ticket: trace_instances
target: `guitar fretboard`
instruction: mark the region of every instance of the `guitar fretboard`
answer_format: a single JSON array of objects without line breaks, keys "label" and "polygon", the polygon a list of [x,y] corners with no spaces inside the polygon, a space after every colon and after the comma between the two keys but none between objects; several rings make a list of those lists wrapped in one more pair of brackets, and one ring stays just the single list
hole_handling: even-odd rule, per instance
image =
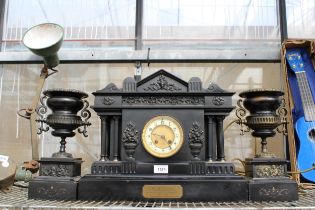
[{"label": "guitar fretboard", "polygon": [[315,108],[313,98],[310,87],[308,83],[308,82],[305,71],[299,71],[301,72],[296,72],[296,75],[301,96],[305,119],[307,121],[314,121],[315,119]]}]

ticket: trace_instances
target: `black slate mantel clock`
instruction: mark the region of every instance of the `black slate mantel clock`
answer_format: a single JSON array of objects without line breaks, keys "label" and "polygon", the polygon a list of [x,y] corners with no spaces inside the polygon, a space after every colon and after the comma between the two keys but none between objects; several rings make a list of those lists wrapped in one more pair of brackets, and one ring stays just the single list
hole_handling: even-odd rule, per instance
[{"label": "black slate mantel clock", "polygon": [[109,84],[104,89],[94,92],[95,100],[93,108],[101,120],[101,159],[93,163],[91,169],[91,174],[83,176],[79,181],[78,198],[84,200],[156,200],[201,201],[231,201],[248,200],[247,180],[234,174],[234,165],[225,161],[224,147],[223,120],[233,109],[232,102],[232,92],[226,92],[212,82],[207,89],[202,88],[201,80],[195,76],[186,82],[163,70],[161,70],[138,82],[129,77],[124,80],[122,89],[118,89],[115,84]]}]

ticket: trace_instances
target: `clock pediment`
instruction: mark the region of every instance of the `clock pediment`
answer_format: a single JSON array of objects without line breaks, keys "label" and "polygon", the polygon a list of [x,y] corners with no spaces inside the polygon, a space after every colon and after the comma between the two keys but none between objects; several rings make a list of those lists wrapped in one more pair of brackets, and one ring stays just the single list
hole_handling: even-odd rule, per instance
[{"label": "clock pediment", "polygon": [[169,73],[162,69],[155,73],[145,78],[137,83],[137,92],[187,92],[188,88],[188,83],[177,77]]},{"label": "clock pediment", "polygon": [[231,96],[235,93],[231,92],[227,92],[214,83],[210,83],[207,89],[203,89],[201,79],[197,77],[193,77],[187,82],[162,69],[137,82],[133,77],[128,77],[124,79],[122,88],[118,88],[115,84],[111,83],[104,88],[93,93],[95,96],[95,102],[93,108],[100,113],[111,111],[118,111],[122,109],[126,110],[132,108],[150,109],[163,108],[182,108],[199,109],[203,108],[209,112],[218,112],[220,113],[229,112],[233,109]]}]

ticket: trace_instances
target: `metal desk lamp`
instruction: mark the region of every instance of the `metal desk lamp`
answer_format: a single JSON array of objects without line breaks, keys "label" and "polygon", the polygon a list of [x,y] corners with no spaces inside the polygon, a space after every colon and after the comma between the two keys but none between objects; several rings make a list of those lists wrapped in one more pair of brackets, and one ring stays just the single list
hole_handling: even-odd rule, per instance
[{"label": "metal desk lamp", "polygon": [[[30,120],[31,133],[32,153],[32,159],[36,161],[39,159],[37,134],[36,119],[35,109],[39,101],[41,92],[46,78],[51,75],[58,71],[52,68],[56,67],[59,63],[59,59],[57,53],[60,48],[62,44],[64,34],[64,30],[60,25],[53,23],[44,23],[35,26],[26,31],[24,35],[22,40],[24,45],[31,51],[35,54],[43,57],[44,62],[44,66],[41,70],[40,76],[39,76],[37,89],[34,97],[31,104],[28,108],[19,110],[18,115],[25,118]],[[36,164],[38,169],[38,164],[32,160],[34,168]]]}]

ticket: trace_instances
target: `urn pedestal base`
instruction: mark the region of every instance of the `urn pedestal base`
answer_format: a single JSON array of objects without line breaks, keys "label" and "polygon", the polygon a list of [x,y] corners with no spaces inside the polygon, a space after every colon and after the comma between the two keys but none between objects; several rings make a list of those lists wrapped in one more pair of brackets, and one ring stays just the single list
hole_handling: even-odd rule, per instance
[{"label": "urn pedestal base", "polygon": [[29,182],[28,198],[31,199],[57,200],[77,200],[77,186],[78,184],[74,177],[54,177],[44,176],[40,176]]},{"label": "urn pedestal base", "polygon": [[288,161],[280,158],[273,158],[258,157],[254,158],[245,160],[245,170],[246,176],[250,177],[248,185],[249,185],[249,200],[254,201],[293,201],[298,199],[298,187],[296,182],[288,178],[287,171],[287,165]]},{"label": "urn pedestal base", "polygon": [[272,158],[256,157],[254,158],[246,158],[245,161],[245,172],[247,177],[258,178],[276,178],[287,177],[287,167],[288,161],[284,159],[278,158]]},{"label": "urn pedestal base", "polygon": [[82,161],[81,158],[41,158],[40,163],[39,176],[34,179],[29,184],[28,199],[37,199],[60,200],[77,200],[77,179],[81,174],[81,165]]},{"label": "urn pedestal base", "polygon": [[254,178],[254,179],[249,180],[249,200],[254,201],[293,201],[298,200],[298,186],[296,182],[288,178],[271,179],[269,178],[258,179]]},{"label": "urn pedestal base", "polygon": [[139,176],[135,175],[118,175],[114,176],[106,175],[86,175],[80,179],[78,190],[78,200],[125,200],[132,201],[136,200],[153,201],[227,201],[248,201],[248,184],[246,179],[238,176],[192,176],[188,175],[184,176],[168,175],[143,175]]},{"label": "urn pedestal base", "polygon": [[83,162],[81,158],[41,158],[39,161],[40,165],[39,174],[41,176],[64,177],[71,177],[80,176],[81,174],[81,163]]}]

